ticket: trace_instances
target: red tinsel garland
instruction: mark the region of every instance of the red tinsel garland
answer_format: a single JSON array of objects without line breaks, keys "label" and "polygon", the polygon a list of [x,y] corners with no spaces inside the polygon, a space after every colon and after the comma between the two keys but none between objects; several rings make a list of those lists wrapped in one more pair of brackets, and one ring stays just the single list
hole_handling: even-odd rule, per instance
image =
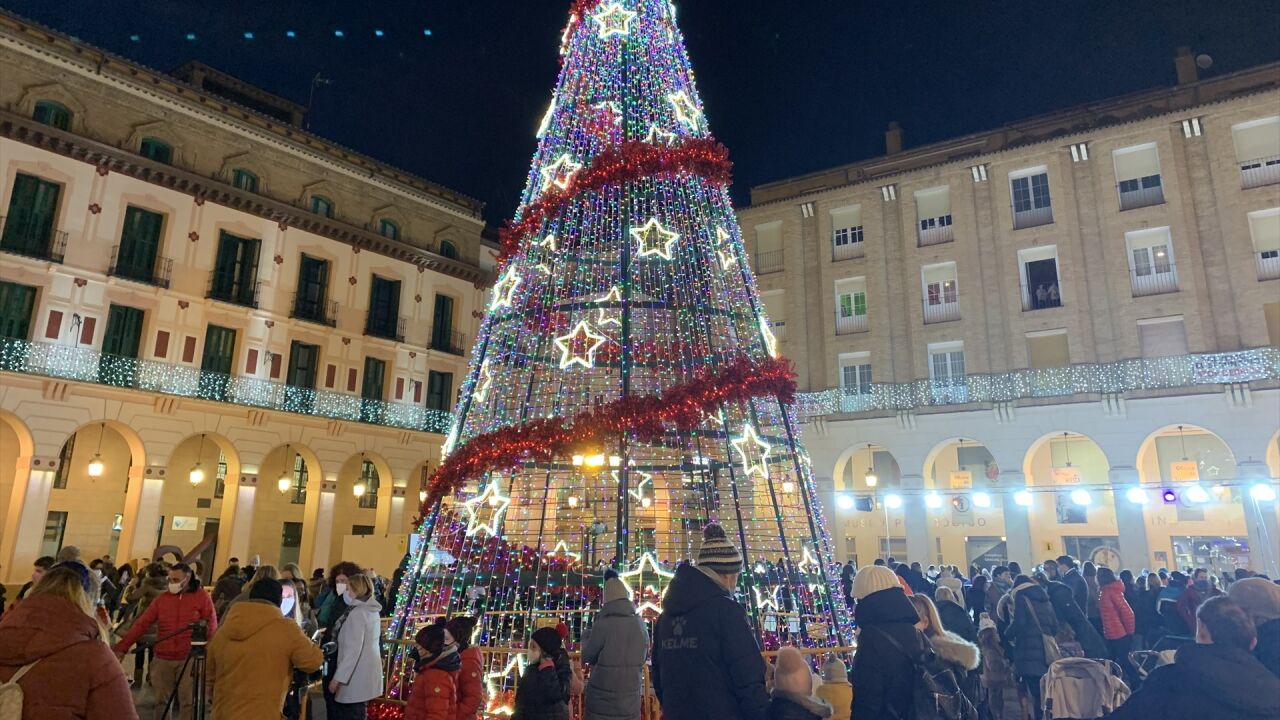
[{"label": "red tinsel garland", "polygon": [[640,140],[630,141],[602,152],[586,167],[575,173],[565,190],[551,188],[527,207],[520,221],[499,231],[503,248],[498,260],[503,263],[519,250],[524,241],[539,230],[547,218],[555,215],[580,193],[598,190],[610,185],[656,175],[688,173],[698,175],[712,182],[727,184],[730,180],[732,167],[726,148],[712,138],[690,138],[672,146],[654,145]]},{"label": "red tinsel garland", "polygon": [[375,698],[367,703],[366,708],[366,717],[370,720],[404,720],[406,712],[406,705],[379,698]]},{"label": "red tinsel garland", "polygon": [[546,461],[571,454],[573,448],[597,448],[625,433],[642,442],[651,441],[664,433],[669,424],[684,432],[703,422],[706,413],[722,403],[739,401],[761,396],[774,396],[785,405],[794,402],[795,382],[789,361],[779,358],[758,362],[742,357],[713,374],[709,373],[668,389],[659,396],[625,397],[594,411],[580,413],[572,418],[542,418],[477,436],[451,454],[430,477],[428,495],[422,506],[423,514],[443,497],[456,491],[467,481],[491,471],[509,468],[529,460]]}]

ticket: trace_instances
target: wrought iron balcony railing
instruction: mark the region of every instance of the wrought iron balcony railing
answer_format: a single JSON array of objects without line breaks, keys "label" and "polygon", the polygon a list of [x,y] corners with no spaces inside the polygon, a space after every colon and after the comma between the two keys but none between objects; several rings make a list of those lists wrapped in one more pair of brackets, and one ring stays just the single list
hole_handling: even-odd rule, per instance
[{"label": "wrought iron balcony railing", "polygon": [[451,331],[444,331],[433,328],[430,337],[430,348],[436,350],[460,356],[465,354],[465,337],[461,332]]},{"label": "wrought iron balcony railing", "polygon": [[405,335],[406,321],[403,316],[390,316],[378,314],[370,311],[366,314],[365,330],[364,335],[403,342]]},{"label": "wrought iron balcony railing", "polygon": [[54,229],[34,216],[26,214],[6,216],[0,216],[0,251],[57,263],[63,263],[68,237],[67,232]]},{"label": "wrought iron balcony railing", "polygon": [[89,348],[5,338],[0,338],[0,371],[19,373],[121,387],[178,396],[427,432],[445,433],[452,419],[451,413],[427,409],[419,404],[396,403],[365,399],[358,395],[296,387],[259,378],[228,375],[172,363],[107,355]]},{"label": "wrought iron balcony railing", "polygon": [[774,250],[754,253],[751,255],[752,260],[753,270],[756,275],[777,272],[783,270],[784,258],[784,250]]},{"label": "wrought iron balcony railing", "polygon": [[233,281],[229,281],[215,274],[210,276],[209,286],[206,294],[207,298],[251,308],[258,308],[261,282],[255,282],[251,284],[240,284]]},{"label": "wrought iron balcony railing", "polygon": [[120,258],[120,244],[112,247],[112,254],[108,274],[114,276],[162,288],[169,289],[173,262],[171,258],[161,257],[156,257],[150,267],[135,261],[124,260]]},{"label": "wrought iron balcony railing", "polygon": [[1021,210],[1014,209],[1013,213],[1014,229],[1022,229],[1050,224],[1053,224],[1053,215],[1051,206],[1032,208]]},{"label": "wrought iron balcony railing", "polygon": [[1175,292],[1179,290],[1176,268],[1171,262],[1164,269],[1156,268],[1130,269],[1132,296],[1137,297]]},{"label": "wrought iron balcony railing", "polygon": [[1240,166],[1242,182],[1242,188],[1246,189],[1271,184],[1280,183],[1280,154],[1241,162]]},{"label": "wrought iron balcony railing", "polygon": [[1163,187],[1159,185],[1127,189],[1122,185],[1117,185],[1120,210],[1125,211],[1164,203]]},{"label": "wrought iron balcony railing", "polygon": [[336,327],[338,305],[336,300],[311,299],[304,294],[294,292],[290,317],[326,325],[330,327]]},{"label": "wrought iron balcony railing", "polygon": [[1244,351],[1123,360],[1107,363],[1079,364],[1055,368],[1021,369],[1005,373],[970,375],[938,381],[925,379],[898,383],[873,383],[862,392],[846,392],[840,388],[797,394],[796,411],[803,416],[878,411],[892,412],[917,408],[973,403],[1006,402],[1027,398],[1065,397],[1270,380],[1280,380],[1280,348],[1259,348]]}]

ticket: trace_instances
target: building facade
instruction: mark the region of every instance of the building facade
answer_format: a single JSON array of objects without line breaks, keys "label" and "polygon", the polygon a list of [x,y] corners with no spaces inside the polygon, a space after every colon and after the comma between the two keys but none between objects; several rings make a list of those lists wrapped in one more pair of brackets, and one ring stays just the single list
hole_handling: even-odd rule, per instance
[{"label": "building facade", "polygon": [[931,563],[990,565],[1007,558],[1026,563],[1065,553],[1134,568],[1244,565],[1279,576],[1276,490],[1280,459],[1280,64],[1199,80],[1190,53],[1179,51],[1176,87],[1134,94],[903,152],[901,128],[890,124],[883,157],[752,188],[752,204],[738,214],[780,349],[796,363],[806,444],[821,486],[839,558],[864,562],[889,555]]},{"label": "building facade", "polygon": [[150,555],[158,545],[173,545],[220,569],[230,557],[321,568],[336,560],[349,536],[401,534],[416,515],[421,485],[438,458],[492,271],[493,252],[482,243],[481,203],[303,131],[303,108],[199,64],[164,75],[10,15],[0,16],[0,304],[0,581],[21,582],[36,557],[75,544],[89,557],[109,554],[121,561]]}]

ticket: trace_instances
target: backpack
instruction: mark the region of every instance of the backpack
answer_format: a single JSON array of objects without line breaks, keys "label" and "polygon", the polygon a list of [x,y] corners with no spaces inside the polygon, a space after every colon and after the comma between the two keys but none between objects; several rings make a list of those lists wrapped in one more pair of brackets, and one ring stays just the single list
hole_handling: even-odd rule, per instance
[{"label": "backpack", "polygon": [[0,720],[23,720],[24,691],[18,682],[27,672],[39,662],[38,660],[18,669],[10,679],[0,684]]},{"label": "backpack", "polygon": [[1105,716],[1117,708],[1129,697],[1130,691],[1122,679],[1119,665],[1109,660],[1094,660],[1083,658],[1064,658],[1053,663],[1041,681],[1044,715],[1047,720],[1058,718],[1071,718],[1075,720],[1088,720]]},{"label": "backpack", "polygon": [[961,689],[953,671],[931,654],[928,660],[918,661],[909,653],[888,633],[882,631],[882,635],[892,645],[910,659],[918,673],[913,683],[913,716],[915,720],[978,720],[979,712]]}]

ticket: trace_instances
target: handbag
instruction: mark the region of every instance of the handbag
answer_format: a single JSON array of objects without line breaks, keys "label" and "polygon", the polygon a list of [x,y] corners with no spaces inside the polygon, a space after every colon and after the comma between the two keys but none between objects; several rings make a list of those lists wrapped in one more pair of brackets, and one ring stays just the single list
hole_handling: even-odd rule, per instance
[{"label": "handbag", "polygon": [[1046,634],[1038,618],[1038,614],[1031,605],[1030,600],[1027,600],[1026,609],[1030,614],[1040,634],[1043,644],[1043,649],[1046,665],[1050,666],[1055,662],[1063,658],[1063,654],[1054,636]]},{"label": "handbag", "polygon": [[935,658],[919,663],[887,632],[881,629],[881,635],[908,659],[919,672],[913,685],[913,712],[915,720],[978,720],[978,711],[961,689],[953,671]]}]

